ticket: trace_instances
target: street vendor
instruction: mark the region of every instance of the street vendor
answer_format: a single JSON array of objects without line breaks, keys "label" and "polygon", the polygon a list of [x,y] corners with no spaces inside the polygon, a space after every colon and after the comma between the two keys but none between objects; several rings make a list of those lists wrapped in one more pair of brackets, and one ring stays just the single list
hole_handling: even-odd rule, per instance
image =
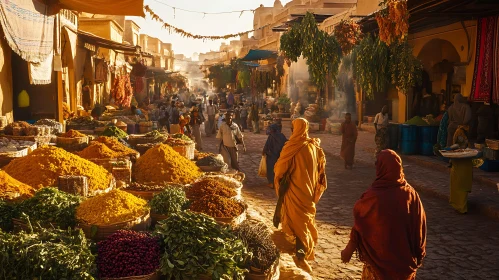
[{"label": "street vendor", "polygon": [[243,145],[244,152],[246,152],[246,147],[243,138],[243,136],[238,125],[233,122],[233,116],[231,110],[225,114],[225,122],[221,126],[218,132],[217,137],[221,141],[219,147],[220,153],[223,157],[225,163],[230,167],[235,170],[240,171],[238,160],[238,150],[237,146],[239,143]]}]

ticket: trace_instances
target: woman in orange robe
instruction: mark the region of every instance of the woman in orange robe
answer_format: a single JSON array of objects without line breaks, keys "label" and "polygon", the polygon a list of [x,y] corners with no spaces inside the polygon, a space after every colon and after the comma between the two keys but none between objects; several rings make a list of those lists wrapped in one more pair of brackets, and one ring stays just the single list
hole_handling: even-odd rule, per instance
[{"label": "woman in orange robe", "polygon": [[365,263],[362,275],[362,280],[415,280],[416,272],[421,265],[426,253],[426,217],[423,205],[417,193],[405,180],[401,159],[393,150],[383,150],[378,154],[376,164],[376,179],[369,189],[364,193],[354,206],[354,213],[355,223],[350,235],[350,240],[347,246],[341,253],[342,262],[349,262],[353,252],[357,250],[360,260]]},{"label": "woman in orange robe", "polygon": [[292,122],[293,133],[290,139],[286,143],[274,168],[275,175],[274,180],[275,188],[279,199],[274,218],[274,224],[277,228],[282,221],[282,231],[288,235],[296,237],[296,255],[294,259],[298,266],[311,273],[311,269],[306,260],[314,260],[314,248],[318,238],[318,232],[315,225],[316,205],[327,187],[327,183],[325,171],[325,166],[326,162],[324,153],[320,145],[320,140],[309,138],[309,124],[307,120],[299,118]]}]

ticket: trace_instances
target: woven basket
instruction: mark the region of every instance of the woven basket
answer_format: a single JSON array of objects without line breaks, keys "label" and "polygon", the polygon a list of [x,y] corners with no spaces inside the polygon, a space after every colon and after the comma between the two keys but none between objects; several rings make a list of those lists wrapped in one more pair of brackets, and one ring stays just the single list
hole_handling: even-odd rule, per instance
[{"label": "woven basket", "polygon": [[173,146],[172,149],[176,151],[181,155],[190,160],[192,160],[194,159],[195,149],[195,143],[192,143],[192,144],[181,146]]},{"label": "woven basket", "polygon": [[246,217],[247,210],[247,206],[244,211],[239,216],[230,218],[225,218],[213,217],[218,224],[222,225],[226,225],[237,226],[246,220],[247,216]]},{"label": "woven basket", "polygon": [[59,190],[72,194],[79,195],[84,197],[88,196],[88,177],[84,176],[73,176],[67,175],[69,176],[60,176],[58,179],[58,186]]},{"label": "woven basket", "polygon": [[154,273],[147,275],[138,276],[134,276],[118,278],[100,278],[103,280],[159,280],[160,278],[160,273],[158,272],[154,272]]},{"label": "woven basket", "polygon": [[499,140],[496,140],[486,139],[486,143],[487,147],[488,147],[493,150],[499,150]]},{"label": "woven basket", "polygon": [[267,271],[263,272],[262,272],[255,268],[250,268],[249,272],[246,273],[245,278],[245,279],[252,280],[278,280],[280,277],[280,271],[279,267],[280,261],[278,257],[275,262],[273,264]]},{"label": "woven basket", "polygon": [[150,226],[151,222],[150,214],[149,213],[136,219],[110,225],[102,226],[92,225],[82,222],[78,225],[84,232],[86,237],[90,239],[98,241],[106,239],[110,235],[114,233],[119,230],[128,229],[138,231],[143,231],[147,230]]}]

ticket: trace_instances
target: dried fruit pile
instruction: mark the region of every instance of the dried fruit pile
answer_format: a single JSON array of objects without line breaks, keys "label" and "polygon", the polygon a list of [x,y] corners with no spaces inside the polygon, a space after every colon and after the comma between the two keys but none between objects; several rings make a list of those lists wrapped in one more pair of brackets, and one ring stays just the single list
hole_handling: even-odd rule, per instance
[{"label": "dried fruit pile", "polygon": [[232,218],[236,217],[240,215],[244,212],[244,206],[237,200],[217,195],[207,195],[191,204],[190,209],[192,211],[205,214],[215,218]]},{"label": "dried fruit pile", "polygon": [[158,238],[154,237],[147,233],[142,233],[126,230],[120,230],[111,235],[105,240],[98,243],[98,248],[97,265],[100,277],[105,278],[116,278],[147,275],[154,273],[157,269],[158,271],[161,256],[160,251],[160,243]]},{"label": "dried fruit pile", "polygon": [[229,187],[222,182],[213,178],[205,178],[193,184],[191,188],[188,189],[187,193],[187,197],[194,199],[203,197],[208,195],[218,195],[229,198],[234,197],[238,194],[234,189]]}]

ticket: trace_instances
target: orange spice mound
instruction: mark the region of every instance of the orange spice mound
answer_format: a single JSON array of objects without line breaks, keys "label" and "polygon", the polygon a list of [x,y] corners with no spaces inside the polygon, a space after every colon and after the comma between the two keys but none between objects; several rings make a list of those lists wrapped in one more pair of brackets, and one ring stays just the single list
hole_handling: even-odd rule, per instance
[{"label": "orange spice mound", "polygon": [[202,174],[200,170],[195,164],[195,163],[187,159],[174,150],[169,145],[161,144],[150,149],[142,156],[137,161],[135,167],[135,172],[134,176],[137,183],[145,184],[149,183],[160,184],[167,183],[186,184],[191,183],[201,176]]},{"label": "orange spice mound", "polygon": [[0,199],[8,201],[12,201],[23,200],[31,197],[35,194],[35,189],[25,184],[24,184],[13,178],[3,170],[0,170]]},{"label": "orange spice mound", "polygon": [[60,134],[60,137],[69,138],[76,138],[85,137],[86,135],[76,130],[70,129],[70,130],[64,133]]},{"label": "orange spice mound", "polygon": [[137,151],[130,148],[129,148],[121,143],[115,138],[114,137],[110,137],[100,136],[96,141],[104,144],[110,149],[118,153],[122,156],[128,156],[137,155],[138,153]]},{"label": "orange spice mound", "polygon": [[59,176],[67,175],[84,176],[88,177],[89,183],[89,190],[93,191],[100,190],[104,190],[108,188],[112,177],[104,168],[78,156],[68,152],[60,148],[49,146],[45,146],[35,150],[30,154],[24,157],[16,159],[10,162],[4,169],[9,175],[23,183],[31,186],[36,189],[48,186],[53,186],[57,185]]},{"label": "orange spice mound", "polygon": [[105,144],[98,142],[93,141],[87,148],[86,148],[77,154],[81,157],[87,159],[105,159],[116,158],[119,154],[108,148]]}]

